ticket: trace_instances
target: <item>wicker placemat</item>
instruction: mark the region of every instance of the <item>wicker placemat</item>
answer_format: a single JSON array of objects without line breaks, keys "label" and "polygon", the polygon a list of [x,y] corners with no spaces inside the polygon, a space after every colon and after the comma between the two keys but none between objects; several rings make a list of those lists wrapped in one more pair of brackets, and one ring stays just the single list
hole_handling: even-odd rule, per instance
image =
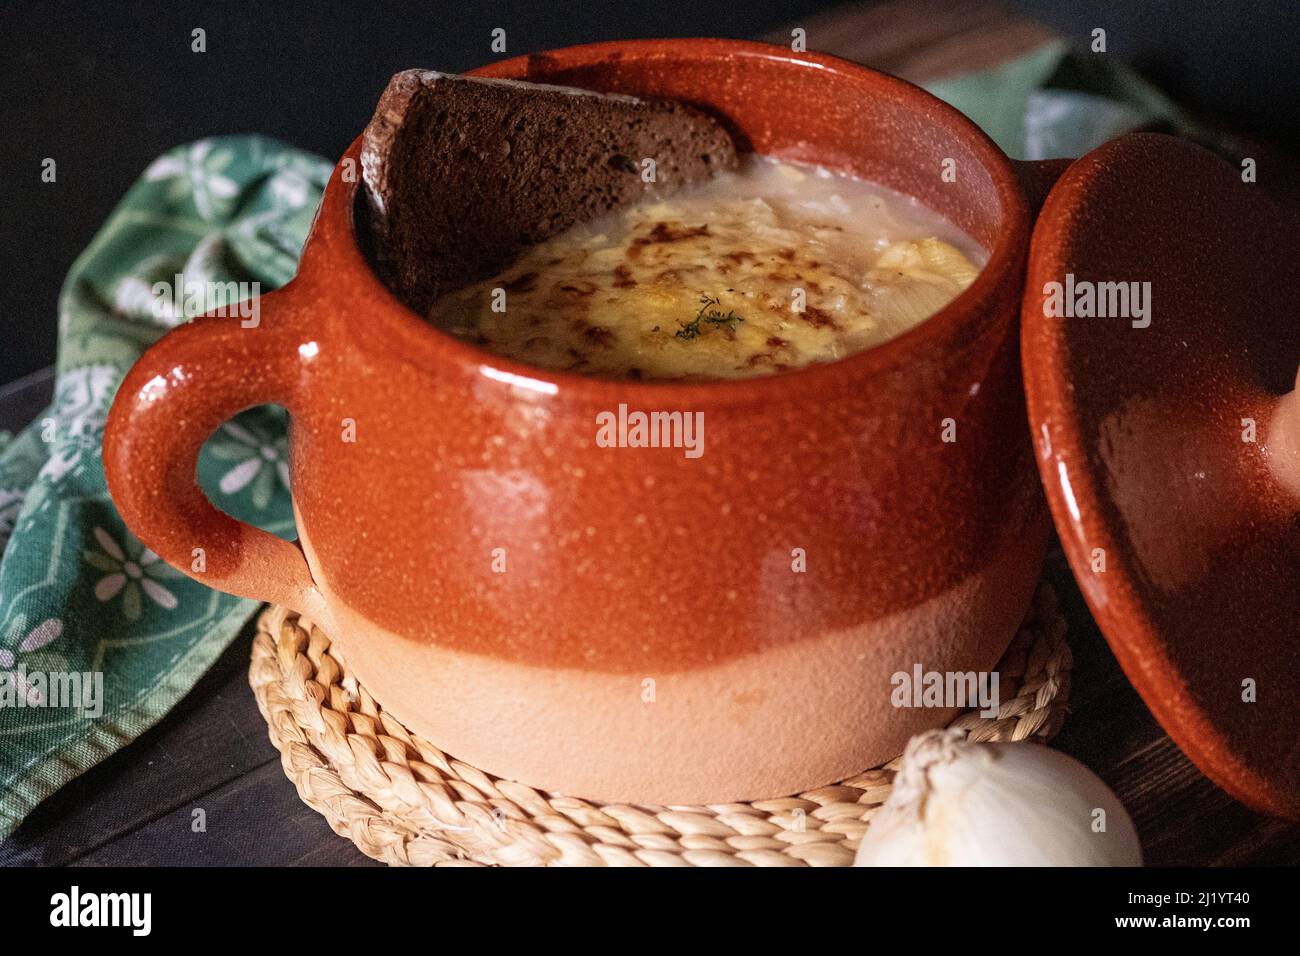
[{"label": "wicker placemat", "polygon": [[[874,812],[890,792],[896,761],[811,792],[753,802],[702,806],[607,805],[542,792],[517,782],[495,778],[457,760],[409,731],[384,711],[331,652],[329,636],[291,611],[273,605],[260,616],[249,678],[285,771],[303,800],[368,856],[394,865],[787,866],[848,866]],[[984,718],[969,710],[952,723],[978,740],[1047,740],[1059,729],[1068,697],[1071,656],[1053,591],[1041,582],[1030,613],[999,664],[1001,701],[997,718]]]}]

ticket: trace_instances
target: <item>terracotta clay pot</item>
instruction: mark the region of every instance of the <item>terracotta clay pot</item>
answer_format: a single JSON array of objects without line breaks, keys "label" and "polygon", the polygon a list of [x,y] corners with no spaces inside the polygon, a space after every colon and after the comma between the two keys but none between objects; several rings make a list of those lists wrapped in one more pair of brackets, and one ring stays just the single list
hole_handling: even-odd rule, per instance
[{"label": "terracotta clay pot", "polygon": [[[1016,330],[1031,206],[1011,162],[961,114],[909,84],[831,57],[718,39],[597,44],[497,63],[479,73],[680,99],[718,114],[747,149],[842,170],[920,198],[983,244],[990,259],[972,286],[944,310],[896,339],[841,361],[769,378],[694,384],[607,381],[531,369],[444,336],[396,300],[371,272],[355,234],[358,142],[337,166],[293,282],[262,300],[260,325],[243,329],[238,318],[203,318],[173,330],[145,354],[122,384],[106,430],[105,463],[112,496],[131,529],[166,560],[190,574],[196,547],[206,554],[200,581],[229,592],[287,605],[323,625],[375,698],[411,728],[476,767],[537,786],[609,801],[711,803],[784,794],[825,784],[897,755],[910,735],[948,720],[952,711],[891,707],[891,676],[900,671],[990,671],[1023,617],[1039,571],[1049,526],[1026,430]],[[195,459],[207,435],[235,412],[273,402],[291,412],[292,485],[300,548],[216,511],[195,484]],[[704,454],[692,460],[679,448],[599,448],[597,414],[628,410],[703,412]],[[955,162],[955,182],[940,176],[946,160]]]}]

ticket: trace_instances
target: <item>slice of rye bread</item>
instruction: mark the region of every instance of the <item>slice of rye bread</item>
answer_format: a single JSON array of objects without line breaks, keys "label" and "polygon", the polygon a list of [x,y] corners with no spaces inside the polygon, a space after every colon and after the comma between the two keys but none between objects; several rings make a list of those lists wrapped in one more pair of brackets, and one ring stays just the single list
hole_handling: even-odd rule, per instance
[{"label": "slice of rye bread", "polygon": [[[513,261],[523,249],[581,222],[638,201],[651,188],[659,196],[737,165],[736,148],[725,128],[704,113],[680,103],[512,81],[479,79],[410,69],[392,77],[364,134],[360,160],[369,210],[370,250],[380,275],[400,299],[424,316],[436,298],[461,286],[490,277]],[[647,183],[642,175],[644,159],[655,160],[655,183]]]}]

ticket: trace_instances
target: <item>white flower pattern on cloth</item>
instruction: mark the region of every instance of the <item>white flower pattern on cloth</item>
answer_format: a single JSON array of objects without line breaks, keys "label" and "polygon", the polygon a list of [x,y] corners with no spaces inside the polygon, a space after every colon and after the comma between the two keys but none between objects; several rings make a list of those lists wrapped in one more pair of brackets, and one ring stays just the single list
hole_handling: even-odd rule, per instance
[{"label": "white flower pattern on cloth", "polygon": [[69,473],[79,471],[87,454],[95,455],[99,453],[101,437],[114,390],[121,376],[119,370],[110,365],[89,365],[68,369],[60,374],[56,385],[55,416],[44,420],[55,424],[50,440],[56,444],[38,473],[38,478],[57,484]]},{"label": "white flower pattern on cloth", "polygon": [[175,577],[178,573],[159,558],[157,554],[141,545],[128,533],[127,548],[121,547],[103,528],[96,526],[92,532],[104,553],[88,550],[84,553],[85,562],[105,574],[94,586],[95,597],[102,602],[112,601],[120,593],[122,597],[122,611],[129,620],[138,620],[142,613],[142,593],[163,609],[170,610],[177,608],[178,601],[175,595],[155,579],[159,577]]},{"label": "white flower pattern on cloth", "polygon": [[[118,314],[171,328],[212,309],[232,307],[235,303],[227,293],[238,284],[226,278],[227,270],[223,260],[226,250],[223,233],[216,231],[201,239],[187,258],[181,261],[169,255],[154,256],[140,262],[133,273],[123,276],[112,289],[111,306]],[[202,290],[202,296],[193,295],[196,290]],[[154,290],[162,286],[162,296]],[[182,276],[177,289],[177,275]]]},{"label": "white flower pattern on cloth", "polygon": [[201,140],[182,150],[175,150],[160,157],[149,166],[144,175],[146,181],[171,180],[168,198],[175,202],[190,197],[203,220],[210,221],[226,214],[232,201],[239,193],[239,185],[223,173],[235,157],[229,149],[214,150],[213,140]]},{"label": "white flower pattern on cloth", "polygon": [[92,364],[69,368],[59,374],[56,386],[55,406],[58,417],[67,423],[67,433],[73,437],[96,437],[101,434],[107,418],[108,409],[122,372],[110,364]]},{"label": "white flower pattern on cloth", "polygon": [[252,485],[251,501],[258,510],[264,510],[271,502],[278,481],[287,491],[290,486],[287,439],[283,436],[271,437],[253,426],[248,427],[232,421],[222,425],[218,434],[224,433],[227,439],[219,439],[209,444],[209,452],[218,460],[235,463],[219,479],[219,488],[223,494],[233,495]]},{"label": "white flower pattern on cloth", "polygon": [[[39,706],[44,703],[43,697],[38,687],[30,685],[18,671],[13,669],[16,661],[15,653],[7,648],[0,648],[0,667],[6,680],[13,681],[18,692],[23,695],[29,706]],[[36,651],[57,639],[63,632],[63,622],[57,618],[48,618],[32,629],[18,645],[17,652],[26,653]],[[20,615],[15,621],[10,633],[21,632],[27,620],[24,615]]]},{"label": "white flower pattern on cloth", "polygon": [[54,483],[61,481],[66,475],[74,470],[82,462],[82,449],[69,450],[53,450],[49,457],[38,473],[38,478],[47,480]]}]

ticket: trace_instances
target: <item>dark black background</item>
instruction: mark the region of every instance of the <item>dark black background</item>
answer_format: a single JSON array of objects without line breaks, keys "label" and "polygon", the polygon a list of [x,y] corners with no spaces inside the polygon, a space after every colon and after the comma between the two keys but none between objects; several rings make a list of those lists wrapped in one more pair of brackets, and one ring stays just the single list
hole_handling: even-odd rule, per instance
[{"label": "dark black background", "polygon": [[[1056,936],[1067,926],[1071,942],[1164,936],[1182,943],[1203,929],[1145,930],[1116,926],[1116,917],[1248,917],[1249,928],[1213,928],[1212,936],[1240,942],[1255,939],[1248,931],[1285,926],[1293,910],[1289,869],[1240,869],[1208,875],[1204,869],[1055,868],[1047,879],[1036,867],[999,869],[999,897],[970,892],[970,873],[956,869],[892,869],[885,880],[847,868],[726,870],[698,868],[685,877],[656,868],[624,869],[612,874],[594,867],[540,875],[538,869],[464,870],[451,879],[422,873],[405,880],[375,869],[297,868],[292,875],[293,893],[285,893],[286,874],[271,868],[109,868],[0,870],[10,934],[73,946],[134,949],[142,942],[192,947],[195,938],[220,951],[249,949],[255,932],[258,949],[290,948],[323,936],[333,948],[356,953],[374,949],[385,931],[369,913],[399,914],[408,920],[407,936],[425,927],[435,913],[450,932],[484,922],[481,915],[491,900],[509,910],[485,925],[492,944],[501,949],[534,948],[543,927],[556,920],[555,903],[563,892],[588,904],[579,919],[583,938],[625,939],[629,937],[629,896],[654,916],[646,938],[671,938],[687,923],[702,949],[754,950],[772,943],[768,921],[743,917],[755,911],[738,908],[737,918],[717,920],[715,899],[751,889],[780,899],[815,893],[823,909],[861,910],[865,895],[876,912],[909,916],[921,900],[942,900],[943,916],[915,930],[888,919],[874,920],[870,928],[917,936],[926,951],[967,951],[995,911],[1023,939]],[[81,894],[134,892],[151,893],[151,936],[135,938],[127,928],[53,928],[48,924],[53,894],[68,894],[75,883]],[[1171,895],[1188,892],[1193,903],[1154,905],[1132,902],[1132,894]],[[1201,893],[1243,894],[1249,901],[1202,906],[1195,902]],[[826,929],[815,938],[837,943],[853,931]],[[265,906],[254,916],[247,912],[266,899],[285,899],[279,911]],[[377,900],[368,910],[341,901]],[[319,928],[303,926],[307,919],[329,920]]]},{"label": "dark black background", "polygon": [[[55,346],[57,293],[66,270],[128,187],[153,158],[174,145],[218,133],[261,132],[334,159],[363,127],[389,75],[413,65],[459,72],[497,57],[488,49],[491,29],[506,28],[510,55],[599,39],[677,35],[756,36],[833,5],[822,0],[642,0],[628,3],[496,2],[400,2],[59,3],[19,4],[6,1],[0,9],[0,184],[0,275],[4,279],[0,324],[0,384],[53,362]],[[1185,103],[1226,125],[1294,145],[1300,137],[1300,1],[1196,3],[1189,0],[1111,0],[1070,4],[1064,0],[1022,0],[1014,6],[1072,36],[1086,38],[1094,25],[1106,28],[1111,53],[1127,57]],[[197,26],[207,31],[207,53],[191,53],[189,32]],[[58,183],[40,183],[41,160],[57,159]]]}]

